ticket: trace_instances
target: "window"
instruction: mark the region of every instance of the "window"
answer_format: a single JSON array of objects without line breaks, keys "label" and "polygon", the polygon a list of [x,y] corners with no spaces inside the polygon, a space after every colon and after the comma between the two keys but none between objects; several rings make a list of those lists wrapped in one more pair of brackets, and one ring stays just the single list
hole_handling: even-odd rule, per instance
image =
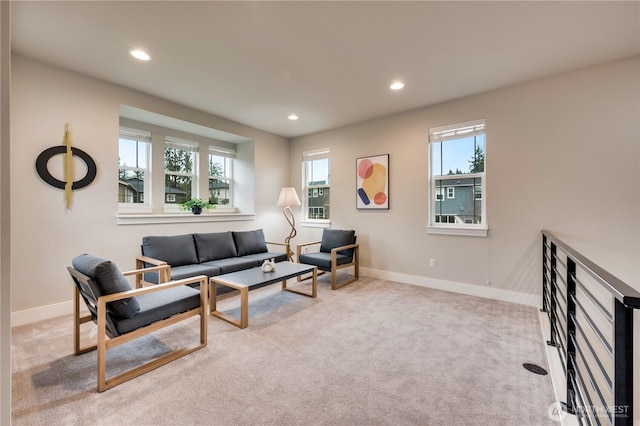
[{"label": "window", "polygon": [[165,140],[164,159],[165,179],[165,204],[179,204],[192,198],[198,198],[197,181],[197,161],[198,143],[167,137]]},{"label": "window", "polygon": [[233,163],[235,156],[235,151],[213,146],[209,148],[208,171],[209,176],[208,180],[209,198],[209,203],[220,206],[228,206],[233,205],[232,199],[233,189]]},{"label": "window", "polygon": [[470,235],[487,235],[485,160],[486,143],[485,120],[476,121],[429,129],[430,175],[430,207],[429,233],[446,233]]},{"label": "window", "polygon": [[151,133],[146,131],[121,127],[119,135],[119,168],[118,191],[118,203],[123,206],[131,207],[150,206],[150,191],[151,178],[150,174],[151,146]]},{"label": "window", "polygon": [[[249,138],[127,106],[120,105],[118,216],[116,220],[119,225],[137,224],[227,221],[247,220],[255,215],[255,141]],[[201,198],[209,201],[217,207],[195,217],[189,210],[181,211],[177,205],[191,198]]]},{"label": "window", "polygon": [[448,187],[447,190],[447,198],[450,199],[454,199],[455,197],[455,188],[453,187]]},{"label": "window", "polygon": [[303,206],[305,213],[305,220],[318,221],[328,221],[330,218],[330,168],[329,149],[322,149],[303,153],[303,189],[302,193],[307,195],[303,201]]}]

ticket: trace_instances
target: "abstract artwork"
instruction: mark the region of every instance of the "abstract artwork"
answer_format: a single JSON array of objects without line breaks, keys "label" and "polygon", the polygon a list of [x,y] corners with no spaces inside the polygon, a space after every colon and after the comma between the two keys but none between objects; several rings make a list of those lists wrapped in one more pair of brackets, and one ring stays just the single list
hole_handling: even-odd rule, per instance
[{"label": "abstract artwork", "polygon": [[356,187],[357,192],[356,203],[357,209],[389,209],[389,154],[366,157],[356,159],[357,182]]},{"label": "abstract artwork", "polygon": [[[92,183],[97,174],[97,169],[95,161],[85,152],[76,147],[72,147],[68,122],[65,126],[65,132],[63,141],[63,145],[50,147],[39,154],[36,160],[36,171],[44,182],[56,188],[64,189],[65,193],[66,207],[69,211],[71,207],[71,200],[72,190],[77,190],[85,187]],[[65,181],[61,181],[53,176],[48,169],[48,163],[51,158],[59,154],[63,154],[63,168]],[[86,173],[84,177],[78,181],[74,181],[73,157],[77,157],[84,161],[86,168]]]}]

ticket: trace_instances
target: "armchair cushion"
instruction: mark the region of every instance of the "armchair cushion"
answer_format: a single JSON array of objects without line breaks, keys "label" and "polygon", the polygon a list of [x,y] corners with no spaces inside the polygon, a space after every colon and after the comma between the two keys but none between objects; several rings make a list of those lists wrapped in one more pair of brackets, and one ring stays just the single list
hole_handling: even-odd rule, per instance
[{"label": "armchair cushion", "polygon": [[268,251],[264,234],[262,229],[251,231],[234,231],[232,232],[235,243],[238,256],[242,256],[266,252]]},{"label": "armchair cushion", "polygon": [[178,286],[155,292],[148,293],[137,296],[140,304],[140,311],[135,317],[118,320],[116,323],[116,328],[121,335],[132,331],[155,322],[189,310],[197,308],[200,304],[200,290],[187,286]]},{"label": "armchair cushion", "polygon": [[230,232],[221,232],[217,233],[198,233],[194,234],[194,237],[199,263],[221,259],[229,258],[233,258],[237,256],[236,249],[232,233]]},{"label": "armchair cushion", "polygon": [[[86,254],[73,258],[72,263],[74,269],[90,278],[96,285],[99,293],[96,297],[131,290],[132,288],[128,281],[123,275],[116,265],[110,261]],[[133,318],[140,310],[140,304],[135,296],[130,298],[110,302],[108,305],[109,310],[116,316],[122,318]]]},{"label": "armchair cushion", "polygon": [[149,236],[143,237],[142,248],[143,255],[153,258],[165,261],[172,267],[198,263],[198,259],[192,233],[183,235],[169,236]]},{"label": "armchair cushion", "polygon": [[[314,252],[316,253],[301,254],[299,258],[300,263],[308,264],[317,266],[320,270],[331,271],[331,254],[324,252]],[[351,262],[351,257],[343,255],[337,252],[336,257],[336,261],[337,265],[341,265],[346,264]]]},{"label": "armchair cushion", "polygon": [[[355,243],[356,239],[354,230],[338,230],[325,228],[323,231],[320,252],[330,253],[331,249],[344,246]],[[337,252],[340,254],[349,257],[349,262],[353,255],[353,249],[348,249]]]}]

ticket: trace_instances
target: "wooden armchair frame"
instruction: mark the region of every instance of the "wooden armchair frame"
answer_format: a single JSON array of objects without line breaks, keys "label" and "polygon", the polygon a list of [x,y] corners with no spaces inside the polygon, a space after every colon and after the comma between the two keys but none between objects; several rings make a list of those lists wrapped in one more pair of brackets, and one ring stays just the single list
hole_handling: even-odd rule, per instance
[{"label": "wooden armchair frame", "polygon": [[[68,271],[76,281],[74,303],[74,344],[75,354],[79,355],[97,349],[97,368],[98,390],[100,392],[111,388],[204,347],[207,345],[207,314],[208,292],[208,278],[202,275],[189,278],[102,296],[96,298],[92,289],[91,278],[68,266]],[[132,331],[118,336],[113,323],[107,310],[107,303],[144,294],[193,283],[200,283],[200,305],[196,308],[150,324]],[[196,315],[200,315],[200,337],[198,346],[179,348],[148,362],[107,379],[106,374],[106,350],[112,348],[182,321]],[[91,321],[97,322],[97,344],[82,348],[80,341],[80,325]],[[162,277],[168,276],[169,265],[163,265],[154,267],[123,272],[125,276],[137,275],[154,270],[158,270]],[[90,315],[80,317],[80,298],[81,294],[91,312]]]},{"label": "wooden armchair frame", "polygon": [[[331,286],[332,290],[338,289],[359,279],[359,242],[331,249],[330,257],[331,259],[331,266],[330,270],[331,274]],[[352,262],[340,265],[337,264],[337,252],[348,249],[352,249],[354,250]],[[337,281],[337,270],[344,268],[350,267],[354,266],[354,276],[339,283]],[[296,257],[298,264],[300,261],[300,257],[303,248],[313,245],[320,245],[322,241],[316,241],[314,242],[304,243],[296,246]],[[308,277],[298,277],[298,281],[310,278]],[[326,271],[318,271],[319,276]]]}]

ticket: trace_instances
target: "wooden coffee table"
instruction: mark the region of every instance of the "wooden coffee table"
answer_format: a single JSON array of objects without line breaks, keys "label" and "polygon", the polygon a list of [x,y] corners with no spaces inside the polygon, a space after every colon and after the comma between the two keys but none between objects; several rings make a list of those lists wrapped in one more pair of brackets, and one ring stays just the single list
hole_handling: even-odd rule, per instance
[{"label": "wooden coffee table", "polygon": [[[282,289],[288,291],[314,298],[317,296],[317,267],[315,266],[289,262],[278,262],[275,271],[269,272],[265,272],[259,267],[221,275],[210,278],[209,284],[210,304],[210,314],[216,317],[226,321],[240,328],[246,328],[248,325],[248,292],[251,287],[259,285],[266,285],[278,282],[282,282]],[[240,318],[239,320],[217,310],[217,296],[216,291],[217,285],[229,287],[240,291]],[[312,272],[312,288],[311,293],[306,293],[297,289],[287,287],[287,280]]]}]

